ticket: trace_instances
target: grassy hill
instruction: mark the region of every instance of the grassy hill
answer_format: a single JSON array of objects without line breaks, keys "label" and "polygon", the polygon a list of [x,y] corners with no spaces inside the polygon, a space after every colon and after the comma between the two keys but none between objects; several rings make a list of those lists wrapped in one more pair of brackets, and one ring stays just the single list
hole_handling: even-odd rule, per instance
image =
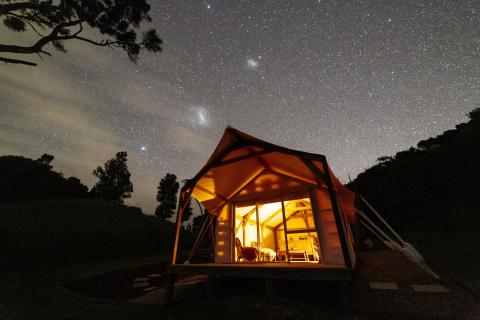
[{"label": "grassy hill", "polygon": [[435,224],[439,227],[452,229],[452,226],[480,226],[480,217],[477,213],[480,209],[480,109],[476,109],[469,114],[470,120],[466,123],[458,124],[455,129],[446,131],[439,136],[420,141],[417,146],[400,152],[393,156],[382,157],[378,159],[378,163],[362,173],[353,181],[352,186],[356,188],[397,227],[403,229],[410,229],[412,225],[418,223],[426,225]]},{"label": "grassy hill", "polygon": [[63,199],[59,200],[46,200],[0,205],[0,260],[2,265],[13,265],[17,268],[28,269],[41,265],[48,266],[53,266],[92,262],[105,261],[111,259],[121,259],[149,254],[168,255],[171,248],[174,231],[174,226],[171,222],[160,221],[157,217],[143,215],[139,209],[94,199]]}]

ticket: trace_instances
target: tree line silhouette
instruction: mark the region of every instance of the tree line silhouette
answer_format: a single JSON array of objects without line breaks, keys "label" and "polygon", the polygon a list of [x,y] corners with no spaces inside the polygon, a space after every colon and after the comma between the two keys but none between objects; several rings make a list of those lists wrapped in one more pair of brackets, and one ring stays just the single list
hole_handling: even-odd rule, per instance
[{"label": "tree line silhouette", "polygon": [[359,174],[355,180],[348,185],[352,190],[356,190],[383,213],[389,221],[398,227],[403,227],[416,222],[435,223],[440,224],[447,228],[453,220],[457,222],[470,224],[480,221],[477,215],[468,215],[473,210],[480,209],[480,108],[476,108],[468,114],[469,121],[458,125],[453,130],[448,130],[437,136],[420,141],[417,146],[397,153],[393,156],[386,156],[378,158],[378,163]]},{"label": "tree line silhouette", "polygon": [[[103,167],[99,166],[93,170],[93,175],[99,178],[91,190],[76,177],[65,178],[62,173],[54,171],[51,164],[54,159],[53,155],[45,154],[35,160],[19,156],[0,156],[0,204],[52,198],[68,198],[72,199],[97,198],[120,204],[124,204],[125,199],[130,198],[133,191],[133,185],[130,180],[131,174],[128,169],[127,160],[127,152],[121,151],[105,163]],[[155,211],[155,215],[162,220],[167,220],[174,216],[177,205],[177,196],[180,185],[175,174],[167,173],[159,182],[156,199],[159,203]],[[187,223],[193,214],[190,199],[182,218],[182,223],[186,223],[189,229],[194,228]],[[194,223],[199,223],[197,218]]]},{"label": "tree line silhouette", "polygon": [[[378,157],[378,163],[358,175],[356,179],[347,185],[352,189],[361,193],[398,228],[414,222],[428,221],[434,219],[447,223],[452,215],[462,216],[459,212],[465,209],[480,208],[480,107],[468,113],[469,121],[439,135],[419,142],[417,146],[390,156]],[[127,152],[120,151],[102,167],[97,167],[92,174],[99,179],[91,190],[75,177],[66,178],[60,173],[53,170],[52,163],[54,156],[46,154],[35,160],[13,155],[0,156],[0,204],[48,198],[97,198],[121,204],[132,195],[133,188],[127,164]],[[154,214],[163,221],[174,217],[177,206],[177,197],[180,185],[175,174],[167,173],[158,183],[156,199],[158,204]],[[189,224],[193,211],[190,199],[181,221],[188,230],[194,231],[199,229],[207,213],[199,204],[200,215],[194,218],[192,224]],[[473,216],[474,221],[480,218]]]}]

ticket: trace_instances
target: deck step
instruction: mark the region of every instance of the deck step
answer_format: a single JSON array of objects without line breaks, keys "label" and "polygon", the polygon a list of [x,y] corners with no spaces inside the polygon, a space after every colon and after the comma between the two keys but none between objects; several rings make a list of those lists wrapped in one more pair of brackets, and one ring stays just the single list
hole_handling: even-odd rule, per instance
[{"label": "deck step", "polygon": [[143,277],[137,277],[132,281],[137,282],[144,282],[149,280],[149,278]]},{"label": "deck step", "polygon": [[149,283],[147,282],[136,282],[138,283],[133,283],[133,287],[136,288],[144,288],[149,286]]},{"label": "deck step", "polygon": [[152,291],[158,289],[158,287],[154,286],[150,287],[148,287],[143,289],[143,290],[141,291],[146,292]]},{"label": "deck step", "polygon": [[437,284],[429,284],[431,285],[425,284],[413,284],[411,285],[413,289],[413,290],[417,292],[434,293],[444,293],[449,292],[449,291],[445,286]]},{"label": "deck step", "polygon": [[393,282],[370,282],[369,285],[370,289],[375,290],[397,290],[399,289],[397,283]]}]

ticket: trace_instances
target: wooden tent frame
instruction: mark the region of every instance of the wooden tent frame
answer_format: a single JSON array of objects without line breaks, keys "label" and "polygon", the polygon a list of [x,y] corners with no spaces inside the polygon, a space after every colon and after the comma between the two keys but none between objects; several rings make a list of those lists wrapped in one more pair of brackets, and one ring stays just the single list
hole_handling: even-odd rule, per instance
[{"label": "wooden tent frame", "polygon": [[[181,228],[181,219],[187,203],[198,181],[209,171],[213,168],[222,166],[253,158],[257,160],[263,166],[263,170],[261,170],[242,183],[233,193],[227,196],[216,194],[223,201],[213,210],[212,214],[217,214],[218,209],[225,205],[251,182],[255,180],[263,173],[268,172],[280,175],[293,180],[305,186],[311,190],[311,196],[315,196],[313,189],[321,188],[323,183],[326,185],[331,203],[339,238],[344,261],[346,267],[352,268],[352,261],[348,246],[346,223],[341,212],[341,208],[338,203],[326,157],[323,155],[294,150],[272,144],[261,140],[244,137],[244,134],[230,127],[225,130],[237,138],[237,141],[223,151],[213,159],[212,159],[191,179],[187,181],[181,190],[177,214],[176,230],[172,254],[171,265],[176,265],[177,261],[178,247]],[[272,168],[260,157],[271,152],[277,152],[294,156],[301,160],[308,169],[317,178],[316,185],[298,178],[286,173],[280,173]],[[222,159],[233,151],[242,148],[249,148],[251,152],[247,154],[226,160]],[[324,170],[324,173],[317,167],[313,161],[320,161]],[[256,147],[262,149],[257,151],[250,147]],[[312,206],[315,201],[312,200]],[[200,189],[205,192],[204,188]]]}]

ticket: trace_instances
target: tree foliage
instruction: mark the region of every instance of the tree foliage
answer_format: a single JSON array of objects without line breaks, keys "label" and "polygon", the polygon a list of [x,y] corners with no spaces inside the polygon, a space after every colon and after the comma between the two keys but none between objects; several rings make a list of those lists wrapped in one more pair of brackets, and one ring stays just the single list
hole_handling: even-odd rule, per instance
[{"label": "tree foliage", "polygon": [[100,179],[99,180],[92,189],[92,193],[99,198],[118,203],[123,203],[125,198],[130,198],[133,191],[133,185],[130,180],[130,173],[127,166],[127,151],[121,151],[116,154],[114,158],[107,161],[103,168],[99,166],[93,171],[93,175]]},{"label": "tree foliage", "polygon": [[0,203],[7,203],[52,198],[89,198],[88,188],[78,179],[74,177],[64,178],[61,173],[53,171],[51,163],[54,159],[53,155],[44,154],[39,159],[35,160],[19,156],[0,156]]},{"label": "tree foliage", "polygon": [[[144,50],[155,52],[161,51],[162,42],[153,28],[145,31],[140,30],[141,22],[151,22],[150,11],[150,5],[144,0],[61,0],[57,1],[47,0],[0,0],[0,17],[5,28],[21,33],[31,30],[38,38],[32,43],[24,46],[0,43],[0,53],[7,53],[14,54],[16,58],[0,57],[0,61],[7,63],[17,63],[35,66],[36,63],[23,59],[22,56],[32,54],[39,54],[52,55],[44,48],[50,43],[57,51],[66,52],[64,45],[66,41],[75,40],[98,46],[121,48],[126,52],[131,61],[136,61],[140,52]],[[90,29],[96,31],[99,37],[91,37]],[[89,29],[85,33],[85,26]]]},{"label": "tree foliage", "polygon": [[165,220],[173,216],[175,212],[174,212],[177,206],[177,196],[179,185],[176,175],[168,173],[161,179],[157,188],[157,194],[156,199],[159,203],[155,211],[155,215],[160,218]]},{"label": "tree foliage", "polygon": [[193,215],[193,211],[191,201],[191,196],[187,201],[185,208],[182,215],[182,224],[189,221],[191,216]]},{"label": "tree foliage", "polygon": [[[366,170],[353,181],[353,185],[396,226],[408,226],[415,222],[430,221],[444,221],[444,225],[448,225],[446,212],[457,212],[458,208],[480,208],[480,107],[467,114],[470,119],[467,123],[458,124],[455,129],[448,130],[437,136],[419,142],[416,148],[398,152],[394,157],[380,157],[377,164]],[[456,219],[462,219],[458,214]]]}]

